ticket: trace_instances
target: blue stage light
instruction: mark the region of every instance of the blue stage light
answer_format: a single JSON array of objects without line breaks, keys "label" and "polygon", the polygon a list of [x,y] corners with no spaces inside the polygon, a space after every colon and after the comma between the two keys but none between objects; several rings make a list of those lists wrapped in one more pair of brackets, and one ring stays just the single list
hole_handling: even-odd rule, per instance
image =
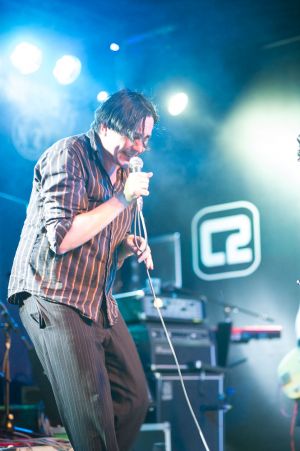
[{"label": "blue stage light", "polygon": [[168,110],[171,115],[176,116],[180,114],[186,109],[188,102],[188,96],[184,92],[180,92],[170,97],[168,104]]},{"label": "blue stage light", "polygon": [[53,70],[53,74],[59,83],[65,85],[73,83],[77,79],[80,74],[81,70],[81,64],[80,60],[76,57],[71,55],[65,55],[59,59],[58,59]]},{"label": "blue stage light", "polygon": [[11,54],[10,59],[12,63],[21,73],[25,75],[30,74],[37,71],[40,67],[42,62],[42,52],[36,45],[26,42],[22,42],[17,45]]},{"label": "blue stage light", "polygon": [[110,46],[110,50],[114,51],[115,52],[119,51],[120,50],[120,46],[116,43],[111,43]]},{"label": "blue stage light", "polygon": [[104,102],[108,99],[109,95],[106,91],[100,91],[97,95],[97,100],[100,102]]}]

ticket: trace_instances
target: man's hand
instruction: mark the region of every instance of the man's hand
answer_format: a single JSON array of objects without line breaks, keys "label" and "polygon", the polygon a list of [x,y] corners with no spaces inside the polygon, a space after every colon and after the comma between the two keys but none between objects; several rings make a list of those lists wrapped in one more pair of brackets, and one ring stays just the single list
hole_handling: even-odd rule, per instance
[{"label": "man's hand", "polygon": [[148,187],[149,189],[149,180],[153,175],[152,171],[148,173],[144,172],[134,172],[130,173],[126,181],[124,189],[124,195],[127,202],[130,203],[141,196],[148,196],[149,194]]},{"label": "man's hand", "polygon": [[130,234],[123,241],[120,247],[119,254],[119,260],[123,260],[131,255],[136,255],[138,258],[138,262],[140,263],[144,261],[146,265],[147,269],[152,270],[154,267],[150,247],[146,243],[145,238],[137,236],[139,237],[134,238],[134,235]]}]

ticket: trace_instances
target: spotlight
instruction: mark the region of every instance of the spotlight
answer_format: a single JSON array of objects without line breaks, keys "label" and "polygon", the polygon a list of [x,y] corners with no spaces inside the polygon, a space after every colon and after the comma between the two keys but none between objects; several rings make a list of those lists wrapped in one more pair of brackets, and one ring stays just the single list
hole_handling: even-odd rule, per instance
[{"label": "spotlight", "polygon": [[120,50],[120,46],[116,43],[111,43],[110,46],[110,50],[116,52]]},{"label": "spotlight", "polygon": [[58,59],[53,70],[53,74],[59,83],[65,85],[73,83],[77,79],[80,74],[81,70],[81,64],[80,60],[76,57],[71,55],[65,55],[59,59]]},{"label": "spotlight", "polygon": [[22,42],[16,46],[14,50],[10,56],[10,59],[13,65],[24,75],[31,74],[39,69],[42,61],[42,51],[36,46],[27,42]]},{"label": "spotlight", "polygon": [[169,99],[168,105],[168,109],[169,113],[173,116],[176,116],[180,114],[186,109],[188,102],[188,97],[185,93],[181,92],[174,95]]},{"label": "spotlight", "polygon": [[105,102],[108,98],[109,94],[105,91],[100,91],[97,95],[97,100],[100,102]]}]

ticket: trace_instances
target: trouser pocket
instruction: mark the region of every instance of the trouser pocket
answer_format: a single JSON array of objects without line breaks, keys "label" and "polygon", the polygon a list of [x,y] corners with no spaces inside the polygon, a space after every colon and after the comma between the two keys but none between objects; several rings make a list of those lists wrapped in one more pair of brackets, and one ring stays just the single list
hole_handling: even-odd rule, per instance
[{"label": "trouser pocket", "polygon": [[50,323],[48,316],[41,305],[39,301],[37,296],[33,295],[31,295],[31,296],[24,300],[23,303],[22,307],[20,309],[20,315],[24,312],[38,325],[40,329],[44,329],[51,324]]}]

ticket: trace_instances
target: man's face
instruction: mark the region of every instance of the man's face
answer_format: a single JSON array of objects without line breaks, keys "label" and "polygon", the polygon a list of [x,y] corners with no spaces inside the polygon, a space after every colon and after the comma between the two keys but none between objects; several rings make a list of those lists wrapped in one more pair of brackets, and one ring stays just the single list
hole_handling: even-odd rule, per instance
[{"label": "man's face", "polygon": [[147,147],[148,141],[151,136],[154,124],[153,116],[146,116],[144,124],[142,120],[137,130],[133,140],[130,139],[108,128],[104,125],[100,125],[100,136],[103,147],[111,156],[115,164],[124,168],[128,167],[129,161],[133,156],[137,156],[143,153]]}]

